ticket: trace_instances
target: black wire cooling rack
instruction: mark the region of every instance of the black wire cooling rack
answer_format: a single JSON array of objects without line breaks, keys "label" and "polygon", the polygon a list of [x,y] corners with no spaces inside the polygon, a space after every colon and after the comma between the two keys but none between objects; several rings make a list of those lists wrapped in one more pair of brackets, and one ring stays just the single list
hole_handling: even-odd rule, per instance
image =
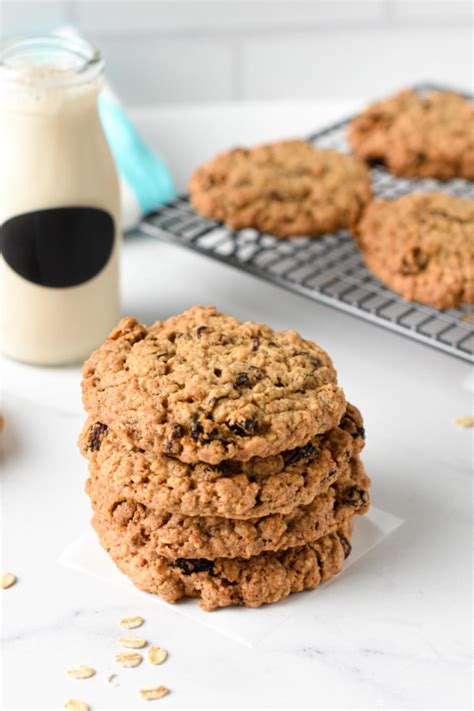
[{"label": "black wire cooling rack", "polygon": [[[367,271],[349,233],[342,231],[316,238],[300,237],[281,239],[249,229],[234,232],[215,221],[197,215],[191,207],[187,196],[181,196],[176,200],[159,208],[142,221],[140,228],[143,233],[177,244],[226,263],[295,292],[349,313],[473,363],[474,343],[474,316],[470,307],[461,307],[442,311],[412,302],[407,302],[383,285]],[[442,182],[432,179],[415,180],[395,177],[379,165],[371,168],[373,190],[376,196],[387,199],[395,198],[411,192],[439,190],[464,198],[474,198],[474,184],[460,179]],[[314,134],[308,139],[320,147],[347,151],[345,132],[349,118]]]}]

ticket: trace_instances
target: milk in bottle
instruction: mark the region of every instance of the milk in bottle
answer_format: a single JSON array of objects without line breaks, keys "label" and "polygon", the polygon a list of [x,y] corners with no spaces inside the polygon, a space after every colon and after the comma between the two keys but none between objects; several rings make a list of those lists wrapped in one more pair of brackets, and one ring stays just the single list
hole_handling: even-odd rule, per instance
[{"label": "milk in bottle", "polygon": [[103,64],[99,53],[86,42],[55,37],[18,40],[3,47],[0,56],[0,253],[1,346],[4,353],[12,358],[36,364],[63,364],[83,359],[101,342],[117,321],[119,314],[118,286],[119,189],[115,166],[99,119],[97,101]]}]

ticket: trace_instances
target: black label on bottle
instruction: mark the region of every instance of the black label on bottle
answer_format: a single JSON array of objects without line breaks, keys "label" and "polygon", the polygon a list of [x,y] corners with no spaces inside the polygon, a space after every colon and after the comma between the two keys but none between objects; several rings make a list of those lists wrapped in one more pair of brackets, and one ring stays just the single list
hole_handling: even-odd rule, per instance
[{"label": "black label on bottle", "polygon": [[66,207],[41,210],[16,216],[5,222],[0,229],[0,250],[7,264],[18,274],[29,281],[42,286],[55,288],[77,286],[96,276],[106,265],[112,252],[114,241],[114,221],[110,214],[100,209],[84,207]]}]

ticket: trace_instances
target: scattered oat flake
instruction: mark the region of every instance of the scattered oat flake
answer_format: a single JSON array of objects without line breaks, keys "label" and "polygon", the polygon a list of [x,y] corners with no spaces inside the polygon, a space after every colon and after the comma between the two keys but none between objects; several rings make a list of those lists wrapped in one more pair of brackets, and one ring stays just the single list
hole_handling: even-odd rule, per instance
[{"label": "scattered oat flake", "polygon": [[134,652],[123,652],[115,655],[115,662],[120,665],[124,667],[133,667],[137,666],[142,662],[143,658],[141,654]]},{"label": "scattered oat flake", "polygon": [[15,575],[11,573],[6,573],[1,575],[1,585],[2,589],[6,589],[9,588],[14,585],[17,581],[17,579]]},{"label": "scattered oat flake", "polygon": [[454,421],[455,424],[460,427],[465,428],[474,427],[474,417],[472,416],[460,416],[462,417],[457,417]]},{"label": "scattered oat flake", "polygon": [[465,322],[469,322],[472,320],[473,316],[471,313],[464,313],[461,318],[461,321]]},{"label": "scattered oat flake", "polygon": [[137,648],[137,649],[145,647],[147,644],[147,640],[136,637],[119,637],[118,644],[124,647],[131,648]]},{"label": "scattered oat flake", "polygon": [[121,619],[120,624],[123,627],[127,629],[132,629],[136,628],[140,626],[144,623],[144,618],[140,616],[129,616]]},{"label": "scattered oat flake", "polygon": [[82,701],[73,699],[70,699],[65,703],[64,708],[70,711],[89,711],[89,708],[87,704]]},{"label": "scattered oat flake", "polygon": [[155,700],[159,699],[163,697],[169,693],[169,691],[167,687],[161,685],[156,687],[149,687],[140,689],[140,696],[145,700]]},{"label": "scattered oat flake", "polygon": [[120,685],[116,674],[110,674],[107,676],[107,680],[110,685],[114,687],[118,687]]},{"label": "scattered oat flake", "polygon": [[95,675],[95,670],[89,666],[83,665],[75,665],[70,667],[67,671],[68,676],[78,679],[84,679],[89,678]]},{"label": "scattered oat flake", "polygon": [[148,651],[148,659],[151,664],[156,665],[162,664],[166,659],[168,655],[167,651],[157,646],[151,646]]}]

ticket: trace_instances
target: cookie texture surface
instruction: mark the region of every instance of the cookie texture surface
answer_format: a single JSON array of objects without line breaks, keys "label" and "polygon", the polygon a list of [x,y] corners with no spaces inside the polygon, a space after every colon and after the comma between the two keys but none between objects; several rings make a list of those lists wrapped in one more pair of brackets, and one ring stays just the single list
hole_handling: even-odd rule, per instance
[{"label": "cookie texture surface", "polygon": [[443,180],[459,177],[474,181],[474,103],[452,92],[431,92],[420,94],[405,90],[390,98],[379,101],[371,105],[348,126],[348,140],[355,153],[368,162],[383,162],[393,174],[408,177],[433,177]]},{"label": "cookie texture surface", "polygon": [[248,149],[238,148],[221,154],[197,170],[191,178],[189,187],[193,206],[198,213],[224,223],[232,229],[253,228],[282,237],[301,235],[314,236],[352,227],[360,215],[362,209],[371,199],[370,177],[366,166],[356,157],[329,150],[318,149],[304,141],[290,140]]},{"label": "cookie texture surface", "polygon": [[184,597],[199,597],[201,607],[208,611],[233,605],[244,605],[250,607],[258,607],[265,603],[272,603],[287,597],[290,593],[315,588],[338,573],[351,549],[352,518],[348,520],[339,530],[307,545],[275,553],[266,552],[248,559],[234,558],[219,558],[215,560],[180,558],[172,561],[123,538],[120,526],[96,513],[93,518],[93,523],[102,544],[121,571],[127,575],[140,590],[156,594],[168,602],[173,603]]},{"label": "cookie texture surface", "polygon": [[152,454],[124,445],[112,429],[89,418],[80,437],[80,450],[89,459],[92,476],[99,476],[106,486],[126,499],[132,499],[153,509],[190,516],[208,515],[240,519],[261,517],[273,513],[288,513],[297,506],[306,505],[346,473],[349,460],[361,451],[365,438],[362,416],[353,405],[349,404],[339,425],[327,433],[313,437],[306,445],[265,458],[256,457],[244,462],[226,460],[216,465],[202,463],[186,464],[173,457]]},{"label": "cookie texture surface", "polygon": [[474,200],[464,200],[440,193],[411,194],[392,201],[374,201],[366,210],[356,230],[357,241],[367,267],[384,283],[407,299],[444,309],[474,302]]},{"label": "cookie texture surface", "polygon": [[363,514],[369,509],[369,481],[359,458],[354,458],[345,476],[336,480],[325,493],[318,496],[308,505],[296,507],[288,514],[279,513],[259,518],[239,520],[207,516],[185,516],[181,514],[172,514],[147,507],[133,499],[124,499],[106,487],[108,483],[99,476],[92,476],[88,481],[87,490],[91,499],[93,510],[120,527],[122,538],[139,547],[147,558],[152,552],[170,558],[198,558],[215,559],[221,557],[232,558],[237,557],[248,558],[266,551],[275,551],[300,546],[335,531],[350,517],[356,513]]},{"label": "cookie texture surface", "polygon": [[83,399],[86,410],[101,424],[111,427],[126,444],[150,452],[167,454],[188,463],[203,462],[214,464],[230,459],[245,461],[254,457],[267,457],[305,444],[314,435],[327,431],[338,424],[345,410],[345,399],[329,356],[315,343],[303,339],[294,331],[275,331],[264,325],[251,322],[242,323],[209,307],[195,307],[177,316],[147,328],[132,318],[122,319],[103,344],[86,362],[83,369]]}]

